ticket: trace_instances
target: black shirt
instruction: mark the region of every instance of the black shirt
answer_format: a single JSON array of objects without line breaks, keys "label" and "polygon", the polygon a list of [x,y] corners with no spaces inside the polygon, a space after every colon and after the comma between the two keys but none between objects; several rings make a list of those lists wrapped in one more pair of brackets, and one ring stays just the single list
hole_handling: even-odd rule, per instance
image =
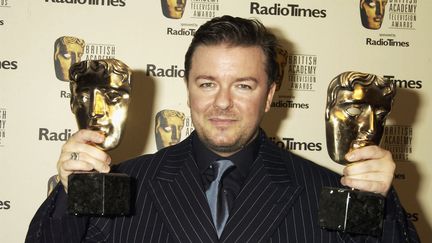
[{"label": "black shirt", "polygon": [[239,193],[249,173],[250,169],[258,154],[260,143],[259,136],[256,136],[256,138],[242,149],[236,153],[226,158],[219,156],[210,150],[201,142],[196,132],[192,138],[192,142],[194,157],[200,172],[204,191],[207,190],[213,180],[214,176],[213,170],[210,166],[212,162],[222,159],[227,159],[232,161],[235,166],[229,170],[222,180],[223,186],[227,193],[228,203],[229,207],[231,208],[235,199]]}]

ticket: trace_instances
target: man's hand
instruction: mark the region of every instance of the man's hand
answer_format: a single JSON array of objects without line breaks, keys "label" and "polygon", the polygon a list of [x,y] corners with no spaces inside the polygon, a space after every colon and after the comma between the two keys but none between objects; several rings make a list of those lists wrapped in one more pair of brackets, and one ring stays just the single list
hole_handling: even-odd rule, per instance
[{"label": "man's hand", "polygon": [[377,146],[366,146],[352,151],[346,154],[345,158],[351,163],[344,168],[343,173],[344,176],[341,179],[341,183],[345,186],[365,191],[374,192],[386,196],[392,182],[396,165],[393,160],[390,152]]},{"label": "man's hand", "polygon": [[[110,156],[106,153],[92,144],[102,143],[105,139],[104,135],[100,134],[99,132],[83,129],[72,135],[62,147],[61,153],[57,165],[58,174],[66,192],[67,192],[68,182],[68,176],[75,172],[82,172],[95,170],[101,172],[109,173],[111,160]],[[77,159],[73,159],[72,153],[78,153]]]}]

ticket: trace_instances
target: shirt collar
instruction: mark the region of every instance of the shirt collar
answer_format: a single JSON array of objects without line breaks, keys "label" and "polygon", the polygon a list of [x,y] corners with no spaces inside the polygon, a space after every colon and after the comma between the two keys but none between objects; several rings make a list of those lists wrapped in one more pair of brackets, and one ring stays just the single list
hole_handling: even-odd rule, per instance
[{"label": "shirt collar", "polygon": [[250,168],[257,157],[260,145],[260,140],[261,134],[259,134],[248,144],[242,149],[236,153],[226,158],[224,158],[216,154],[205,146],[205,145],[199,138],[195,131],[192,137],[192,144],[194,157],[201,174],[203,174],[212,162],[221,159],[227,159],[231,160],[239,171],[244,180],[250,172]]}]

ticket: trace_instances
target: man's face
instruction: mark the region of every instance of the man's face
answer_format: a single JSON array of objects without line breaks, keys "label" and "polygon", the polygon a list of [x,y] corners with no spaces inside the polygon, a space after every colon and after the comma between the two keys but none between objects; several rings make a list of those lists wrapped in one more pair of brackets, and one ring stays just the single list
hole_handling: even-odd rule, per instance
[{"label": "man's face", "polygon": [[87,82],[83,81],[78,83],[74,83],[75,87],[72,90],[72,101],[71,108],[76,117],[80,129],[87,129],[99,131],[105,134],[106,138],[103,144],[98,144],[102,149],[106,150],[114,148],[119,142],[126,118],[129,101],[129,92],[125,89],[126,83],[122,84],[121,81],[112,81],[96,82]]},{"label": "man's face", "polygon": [[387,0],[360,0],[360,9],[361,13],[362,23],[365,28],[372,29],[378,29],[380,28],[383,21],[385,9],[386,3],[387,5]]},{"label": "man's face", "polygon": [[68,81],[70,80],[69,73],[69,69],[71,65],[75,63],[80,62],[84,50],[82,46],[76,43],[70,43],[66,45],[57,45],[54,54],[55,70],[57,78],[64,81]]},{"label": "man's face", "polygon": [[191,68],[187,83],[188,89],[188,101],[191,111],[192,121],[199,137],[211,150],[222,156],[228,156],[238,151],[254,138],[264,113],[270,109],[271,102],[275,89],[275,85],[268,87],[265,69],[266,58],[262,50],[257,47],[229,47],[225,45],[211,45],[209,46],[198,46],[193,54]]},{"label": "man's face", "polygon": [[186,3],[186,0],[161,0],[162,2],[163,11],[166,17],[176,19],[180,19],[182,16],[183,15]]},{"label": "man's face", "polygon": [[156,137],[157,149],[159,150],[166,147],[176,144],[181,141],[181,132],[183,128],[184,124],[184,120],[178,116],[172,115],[170,116],[160,116],[157,122],[156,127]]},{"label": "man's face", "polygon": [[353,149],[369,145],[379,145],[384,130],[385,120],[391,109],[392,99],[391,95],[385,96],[384,91],[374,84],[368,86],[364,86],[360,84],[356,84],[353,91],[345,90],[340,90],[337,96],[335,105],[329,108],[329,118],[326,122],[327,144],[329,155],[335,161],[342,164],[346,163],[344,157],[346,153]]}]

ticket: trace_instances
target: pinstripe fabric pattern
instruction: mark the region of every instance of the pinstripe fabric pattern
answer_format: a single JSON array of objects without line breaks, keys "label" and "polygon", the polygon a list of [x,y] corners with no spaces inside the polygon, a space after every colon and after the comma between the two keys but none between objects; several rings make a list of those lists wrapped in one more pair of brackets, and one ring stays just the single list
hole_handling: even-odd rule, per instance
[{"label": "pinstripe fabric pattern", "polygon": [[[352,237],[346,234],[319,229],[317,210],[320,190],[324,186],[340,186],[338,175],[313,163],[280,149],[267,140],[262,132],[262,143],[258,157],[254,162],[243,187],[235,201],[229,218],[219,241],[212,222],[209,208],[200,179],[199,171],[192,156],[192,147],[190,137],[175,146],[164,149],[153,155],[146,155],[123,163],[114,170],[127,173],[136,179],[136,191],[134,215],[130,217],[106,218],[82,218],[66,215],[61,219],[54,219],[49,216],[55,204],[55,193],[41,206],[31,223],[27,237],[27,242],[189,242],[381,242],[375,238],[363,236]],[[392,217],[384,222],[383,242],[409,242],[404,240],[408,237],[413,243],[418,241],[415,230],[410,222],[407,222],[394,190],[389,193],[387,202],[391,202]]]}]

